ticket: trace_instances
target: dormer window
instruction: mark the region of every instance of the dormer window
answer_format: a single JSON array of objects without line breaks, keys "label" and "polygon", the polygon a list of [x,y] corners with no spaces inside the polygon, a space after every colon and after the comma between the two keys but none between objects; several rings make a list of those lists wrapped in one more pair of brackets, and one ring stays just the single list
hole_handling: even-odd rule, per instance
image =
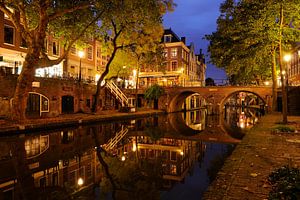
[{"label": "dormer window", "polygon": [[164,42],[166,43],[170,43],[172,40],[172,35],[164,35]]}]

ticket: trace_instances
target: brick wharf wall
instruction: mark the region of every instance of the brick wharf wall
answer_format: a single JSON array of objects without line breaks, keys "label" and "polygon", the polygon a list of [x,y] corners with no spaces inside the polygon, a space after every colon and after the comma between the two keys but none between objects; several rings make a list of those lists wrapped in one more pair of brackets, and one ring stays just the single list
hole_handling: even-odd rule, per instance
[{"label": "brick wharf wall", "polygon": [[[90,112],[92,104],[92,97],[96,90],[96,86],[92,84],[79,83],[74,80],[70,80],[49,78],[44,78],[36,77],[34,81],[39,83],[39,87],[33,87],[31,92],[37,93],[41,94],[45,96],[49,99],[49,112],[42,113],[42,117],[52,117],[57,116],[62,113],[62,100],[63,96],[70,96],[74,98],[74,112],[77,112],[81,110],[84,112]],[[8,112],[9,108],[7,106],[9,105],[9,101],[13,96],[15,86],[16,88],[17,77],[16,75],[8,74],[0,74],[0,116],[5,116]],[[104,90],[101,91],[104,93]]]}]

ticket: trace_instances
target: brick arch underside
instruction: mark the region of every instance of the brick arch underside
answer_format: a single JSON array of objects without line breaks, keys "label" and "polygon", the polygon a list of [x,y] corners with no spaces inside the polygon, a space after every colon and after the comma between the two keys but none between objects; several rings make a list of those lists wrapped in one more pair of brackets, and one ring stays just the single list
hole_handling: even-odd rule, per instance
[{"label": "brick arch underside", "polygon": [[175,112],[182,111],[182,106],[184,102],[184,101],[187,97],[192,95],[195,94],[199,94],[198,92],[192,91],[183,91],[172,98],[169,104],[168,111],[169,112]]},{"label": "brick arch underside", "polygon": [[[169,106],[167,111],[170,112],[175,112],[182,111],[182,105],[185,99],[189,96],[193,94],[198,94],[207,101],[210,100],[206,98],[210,98],[207,96],[213,96],[216,94],[211,93],[211,95],[205,94],[208,92],[202,94],[201,91],[200,91],[186,90],[188,91],[183,91],[173,97],[170,101]],[[266,104],[267,103],[265,99],[261,96],[264,95],[270,95],[262,91],[262,95],[261,92],[257,92],[250,90],[233,90],[235,91],[226,92],[225,96],[220,98],[216,98],[218,99],[216,103],[220,105],[220,109],[222,109],[224,105],[224,102],[233,95],[237,93],[242,92],[251,93],[255,95]]]},{"label": "brick arch underside", "polygon": [[250,93],[258,97],[264,104],[265,106],[266,102],[265,99],[259,94],[257,92],[245,90],[240,90],[232,92],[225,96],[226,97],[222,99],[220,103],[221,109],[224,105],[224,102],[234,95],[241,92]]}]

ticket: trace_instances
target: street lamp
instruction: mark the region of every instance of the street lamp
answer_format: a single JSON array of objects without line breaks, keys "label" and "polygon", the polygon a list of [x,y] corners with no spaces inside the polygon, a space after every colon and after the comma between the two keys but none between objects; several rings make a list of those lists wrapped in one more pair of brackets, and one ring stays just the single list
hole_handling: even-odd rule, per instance
[{"label": "street lamp", "polygon": [[291,58],[291,54],[287,54],[283,56],[285,57],[283,58],[286,63],[285,67],[286,79],[286,84],[287,90],[288,92],[288,87],[289,83],[288,82],[289,70],[288,63],[290,62]]},{"label": "street lamp", "polygon": [[79,74],[78,81],[81,82],[81,79],[82,75],[80,74],[82,74],[81,70],[82,72],[81,67],[81,60],[84,56],[84,52],[83,51],[79,51],[78,53],[79,59],[80,57],[79,70]]}]

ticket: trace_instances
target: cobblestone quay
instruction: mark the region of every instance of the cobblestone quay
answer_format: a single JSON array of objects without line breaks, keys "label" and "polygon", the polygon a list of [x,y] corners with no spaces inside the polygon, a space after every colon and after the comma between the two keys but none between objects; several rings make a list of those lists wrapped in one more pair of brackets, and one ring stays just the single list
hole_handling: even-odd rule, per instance
[{"label": "cobblestone quay", "polygon": [[208,200],[259,200],[268,199],[268,195],[271,187],[267,179],[269,174],[274,170],[289,163],[296,166],[300,167],[300,135],[299,131],[300,127],[300,117],[288,116],[289,126],[294,126],[298,132],[292,134],[284,133],[280,134],[271,132],[271,129],[277,125],[276,123],[280,122],[282,118],[280,114],[275,113],[273,114],[269,114],[261,118],[259,123],[248,132],[243,139],[237,146],[230,157],[226,160],[224,165],[217,175],[217,177],[209,187],[207,192],[204,195],[203,199]]}]

